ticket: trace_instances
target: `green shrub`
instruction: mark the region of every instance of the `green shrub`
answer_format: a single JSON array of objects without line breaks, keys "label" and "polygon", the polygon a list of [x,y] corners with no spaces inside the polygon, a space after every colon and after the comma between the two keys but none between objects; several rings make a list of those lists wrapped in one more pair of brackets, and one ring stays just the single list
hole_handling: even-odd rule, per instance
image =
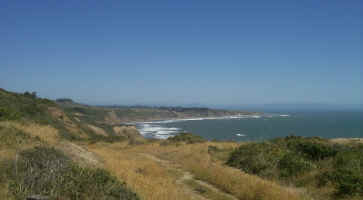
[{"label": "green shrub", "polygon": [[341,196],[345,196],[349,195],[350,196],[359,195],[363,197],[363,175],[358,170],[340,169],[336,169],[338,170],[334,171],[332,176],[334,179],[336,185],[337,191],[337,195]]},{"label": "green shrub", "polygon": [[123,141],[127,140],[128,139],[124,136],[109,136],[97,135],[93,135],[88,139],[89,141],[89,143],[93,144],[99,142],[104,142],[111,143]]},{"label": "green shrub", "polygon": [[346,151],[338,153],[335,159],[334,164],[335,168],[339,169],[340,168],[344,168],[354,170],[363,170],[363,151],[358,151],[354,148],[349,151]]},{"label": "green shrub", "polygon": [[3,120],[16,120],[20,118],[21,117],[20,113],[17,112],[12,110],[9,108],[4,107],[0,107],[0,121]]},{"label": "green shrub", "polygon": [[184,142],[188,144],[199,143],[207,141],[200,136],[189,133],[182,133],[173,137],[168,138],[167,140],[171,142]]},{"label": "green shrub", "polygon": [[30,195],[37,194],[49,196],[53,199],[95,199],[133,200],[140,199],[132,192],[126,188],[125,184],[120,182],[106,171],[101,169],[93,169],[80,167],[76,165],[66,156],[62,153],[52,148],[44,147],[38,147],[21,152],[18,162],[9,167],[7,171],[8,180],[10,180],[9,187],[10,192],[14,195],[15,199],[21,200]]},{"label": "green shrub", "polygon": [[359,147],[348,147],[343,150],[336,155],[332,161],[331,164],[332,169],[325,171],[321,173],[317,176],[318,182],[318,186],[324,186],[329,183],[335,186],[337,196],[359,196],[363,197],[363,152]]},{"label": "green shrub", "polygon": [[315,176],[315,177],[317,181],[317,186],[319,187],[323,187],[327,185],[328,183],[332,183],[333,178],[334,179],[332,175],[332,171],[324,171],[322,172]]},{"label": "green shrub", "polygon": [[[231,153],[227,162],[228,165],[238,168],[248,173],[255,174],[264,177],[273,178],[284,183],[293,184],[298,187],[302,186],[315,187],[326,187],[328,188],[321,190],[330,194],[323,194],[331,197],[332,199],[357,197],[358,198],[363,197],[363,145],[355,144],[341,145],[333,144],[328,140],[317,137],[309,138],[293,136],[275,139],[270,142],[258,143],[251,143],[246,145],[242,145]],[[216,149],[210,147],[210,151],[215,151]]]},{"label": "green shrub", "polygon": [[254,143],[246,145],[242,145],[230,155],[230,157],[227,162],[228,165],[238,168],[246,172],[258,175],[267,177],[269,176],[273,176],[275,167],[276,168],[279,161],[286,153],[285,151],[278,146],[272,143],[265,142],[263,143]]},{"label": "green shrub", "polygon": [[26,92],[22,94],[10,92],[4,90],[0,90],[0,120],[10,120],[29,119],[35,121],[45,121],[49,116],[47,113],[47,108],[50,106],[57,106],[53,101],[47,99],[37,98],[35,92],[32,93]]},{"label": "green shrub", "polygon": [[322,160],[329,157],[334,157],[338,151],[336,146],[331,145],[328,140],[318,137],[313,137],[307,138],[299,136],[288,136],[284,138],[280,138],[273,140],[274,143],[284,148],[287,148],[288,150],[305,157],[306,158],[311,160],[316,161]]},{"label": "green shrub", "polygon": [[337,195],[361,195],[363,198],[363,151],[358,148],[353,148],[349,151],[341,152],[336,156],[334,163],[335,170],[331,176],[337,188]]},{"label": "green shrub", "polygon": [[336,155],[337,153],[337,151],[331,146],[320,143],[306,142],[302,142],[297,146],[297,150],[301,152],[308,158],[316,161],[324,159],[328,157],[332,157]]},{"label": "green shrub", "polygon": [[304,159],[300,156],[295,153],[288,153],[279,160],[278,166],[280,170],[280,176],[283,177],[287,177],[296,176],[303,173],[304,172],[311,170],[315,166],[311,162]]}]

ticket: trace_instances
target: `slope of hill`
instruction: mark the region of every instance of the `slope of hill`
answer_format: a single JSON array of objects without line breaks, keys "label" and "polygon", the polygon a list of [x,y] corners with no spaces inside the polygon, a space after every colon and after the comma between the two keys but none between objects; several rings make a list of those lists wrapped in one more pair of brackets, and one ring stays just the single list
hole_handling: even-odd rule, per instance
[{"label": "slope of hill", "polygon": [[57,102],[59,106],[69,113],[85,119],[86,120],[90,120],[102,122],[110,124],[116,124],[132,122],[153,121],[159,120],[180,119],[184,118],[207,117],[217,117],[238,115],[241,114],[248,115],[257,114],[253,112],[233,111],[229,110],[215,109],[195,107],[159,107],[137,106],[88,106],[73,102],[71,99],[59,99],[55,102]]},{"label": "slope of hill", "polygon": [[[294,200],[323,199],[361,199],[361,190],[355,185],[362,179],[350,175],[341,177],[343,185],[334,185],[331,179],[327,179],[326,185],[315,188],[317,168],[326,164],[335,163],[335,157],[329,156],[312,161],[313,171],[305,171],[306,158],[288,157],[295,150],[291,147],[287,148],[283,139],[275,141],[279,146],[280,157],[273,158],[273,162],[267,162],[272,151],[264,151],[264,144],[257,144],[207,141],[200,137],[189,134],[183,134],[166,140],[144,139],[132,125],[119,125],[123,122],[142,120],[159,119],[170,116],[185,117],[197,114],[205,116],[218,115],[230,115],[238,112],[203,109],[159,108],[146,108],[96,107],[77,104],[67,98],[56,102],[38,98],[33,93],[19,94],[0,90],[0,199],[10,199],[21,200],[30,195],[44,195],[52,199],[100,199],[191,200]],[[282,174],[302,169],[290,179],[280,179],[259,174],[249,168],[262,165],[264,170],[271,169]],[[336,149],[333,141],[323,140],[325,144],[339,151],[350,149],[352,145],[356,148],[355,141],[339,140],[340,146]],[[307,150],[320,150],[325,152],[326,148],[317,145]],[[273,163],[280,163],[288,167],[282,170]],[[353,157],[358,159],[361,154],[354,153]],[[305,138],[296,139],[304,144]],[[343,195],[338,191],[346,191]],[[306,181],[305,185],[299,182]]]},{"label": "slope of hill", "polygon": [[0,199],[9,199],[22,200],[34,194],[48,196],[52,199],[128,199],[133,200],[139,199],[138,196],[129,189],[124,182],[100,167],[101,163],[100,158],[89,152],[81,146],[70,141],[88,142],[92,140],[92,136],[96,134],[72,121],[55,102],[45,99],[37,98],[35,94],[28,93],[20,94],[10,92],[0,89],[0,96]]}]

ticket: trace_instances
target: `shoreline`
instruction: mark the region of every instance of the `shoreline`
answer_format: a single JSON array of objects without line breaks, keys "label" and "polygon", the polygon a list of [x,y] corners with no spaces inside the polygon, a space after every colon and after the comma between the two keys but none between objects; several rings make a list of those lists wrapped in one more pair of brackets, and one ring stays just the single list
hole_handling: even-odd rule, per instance
[{"label": "shoreline", "polygon": [[189,116],[185,117],[169,118],[161,118],[146,120],[146,119],[120,123],[120,125],[133,125],[149,123],[151,124],[156,123],[154,124],[161,123],[169,123],[185,121],[195,121],[208,120],[229,119],[233,119],[254,118],[260,118],[264,116],[276,115],[282,117],[288,117],[291,115],[289,114],[273,114],[267,115],[267,113],[261,113],[255,112],[257,113],[245,114],[228,115],[214,116]]},{"label": "shoreline", "polygon": [[[231,115],[221,116],[209,117],[179,118],[173,119],[159,120],[139,122],[133,122],[131,125],[135,126],[136,128],[143,137],[147,138],[162,139],[166,139],[170,137],[174,136],[180,133],[185,132],[186,131],[181,128],[173,127],[166,127],[159,124],[165,124],[178,122],[191,121],[214,120],[220,120],[227,119],[225,120],[234,119],[240,119],[253,118],[257,119],[263,117],[263,113],[253,113],[255,114],[251,114],[247,115],[245,114]],[[277,116],[283,117],[290,116],[288,115],[279,115]],[[247,135],[241,134],[237,135],[238,136],[245,136]]]},{"label": "shoreline", "polygon": [[[140,135],[146,138],[162,139],[166,139],[184,132],[189,132],[192,130],[186,130],[185,125],[178,125],[175,123],[182,122],[193,121],[216,120],[226,120],[253,119],[266,118],[265,121],[268,118],[284,118],[291,117],[291,114],[271,113],[255,113],[257,114],[241,115],[231,115],[212,117],[197,117],[175,118],[159,120],[149,120],[132,122],[127,124],[134,126],[139,131]],[[351,137],[346,137],[341,135],[336,137],[320,137],[325,138],[335,143],[341,143],[339,144],[355,142],[363,144],[363,138],[358,135]],[[240,137],[253,137],[252,133],[249,134],[243,131],[241,133],[239,128],[236,132],[232,132],[228,131],[225,134],[229,135],[232,134],[235,142],[247,140],[242,138],[238,139]],[[310,137],[307,135],[300,135],[304,137]],[[199,134],[192,131],[192,133]],[[229,141],[231,139],[225,139]],[[284,137],[283,135],[279,137]],[[222,139],[221,141],[226,141]],[[231,136],[227,136],[230,138]],[[234,137],[237,136],[237,138]]]}]

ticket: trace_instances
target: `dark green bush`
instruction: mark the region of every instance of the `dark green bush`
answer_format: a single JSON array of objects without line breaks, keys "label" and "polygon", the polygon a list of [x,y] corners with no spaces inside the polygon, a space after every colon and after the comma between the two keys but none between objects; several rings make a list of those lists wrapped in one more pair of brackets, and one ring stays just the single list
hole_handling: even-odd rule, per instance
[{"label": "dark green bush", "polygon": [[[246,145],[242,145],[231,153],[227,162],[228,165],[238,168],[248,173],[255,174],[264,177],[273,178],[280,181],[297,186],[322,187],[330,187],[329,190],[334,191],[336,195],[332,195],[332,199],[345,198],[349,198],[354,196],[363,197],[363,145],[354,144],[346,145],[339,145],[329,142],[329,140],[316,137],[309,138],[293,136],[275,139],[270,142],[258,143],[251,143]],[[215,151],[214,147],[209,150]]]},{"label": "dark green bush", "polygon": [[227,162],[228,165],[238,168],[246,172],[262,176],[272,176],[274,172],[273,170],[276,168],[279,161],[286,153],[286,152],[278,146],[272,143],[266,142],[262,143],[254,143],[246,145],[242,145],[230,155],[230,157]]},{"label": "dark green bush", "polygon": [[207,141],[200,136],[189,133],[182,133],[173,137],[168,138],[167,140],[170,142],[184,142],[188,144],[199,143]]},{"label": "dark green bush", "polygon": [[96,135],[92,135],[89,139],[89,143],[93,144],[99,142],[104,142],[111,143],[123,141],[127,140],[128,139],[124,136],[110,136]]},{"label": "dark green bush", "polygon": [[332,174],[331,177],[337,188],[337,195],[359,195],[363,196],[363,151],[359,148],[353,148],[349,151],[341,152],[336,156],[334,163],[335,170]]},{"label": "dark green bush", "polygon": [[304,172],[311,170],[315,166],[311,162],[304,159],[300,156],[295,153],[288,153],[279,160],[278,166],[280,170],[280,176],[283,177],[287,177],[296,176],[303,173]]},{"label": "dark green bush", "polygon": [[335,186],[336,192],[337,197],[342,196],[359,196],[363,197],[363,152],[360,148],[350,147],[341,152],[338,153],[331,163],[332,168],[328,171],[323,172],[317,176],[319,187],[324,186],[329,183]]},{"label": "dark green bush", "polygon": [[55,102],[62,103],[74,103],[74,101],[72,99],[68,98],[60,98],[55,100],[57,101]]},{"label": "dark green bush", "polygon": [[12,110],[9,108],[4,107],[0,107],[0,121],[3,120],[16,120],[20,118],[21,117],[20,113],[16,112],[17,111]]},{"label": "dark green bush", "polygon": [[295,153],[305,157],[306,158],[315,161],[323,160],[323,159],[331,157],[334,157],[338,151],[338,147],[331,144],[327,141],[329,140],[318,137],[313,137],[307,138],[299,136],[288,136],[284,138],[280,138],[273,140],[274,143]]},{"label": "dark green bush", "polygon": [[320,160],[324,159],[328,157],[332,157],[336,155],[338,153],[337,152],[332,146],[326,145],[322,143],[306,142],[301,142],[297,147],[297,151],[301,152],[303,154],[309,159],[317,161]]},{"label": "dark green bush", "polygon": [[332,182],[336,185],[337,191],[337,195],[341,196],[345,196],[349,195],[350,196],[359,195],[363,197],[363,175],[357,170],[353,170],[342,168],[340,168],[333,172],[331,177],[335,180]]},{"label": "dark green bush", "polygon": [[27,196],[37,194],[49,196],[53,199],[94,199],[133,200],[140,199],[132,192],[126,188],[125,184],[120,182],[106,171],[101,169],[93,169],[80,167],[76,165],[66,156],[62,153],[52,148],[44,147],[35,147],[37,148],[27,150],[20,153],[18,162],[9,167],[7,171],[8,180],[10,180],[9,187],[10,192],[14,195],[15,199],[22,200]]},{"label": "dark green bush", "polygon": [[363,171],[363,151],[360,151],[354,148],[351,149],[351,150],[338,153],[335,159],[334,165],[337,169],[341,168],[345,168],[353,170],[358,170],[362,169]]}]

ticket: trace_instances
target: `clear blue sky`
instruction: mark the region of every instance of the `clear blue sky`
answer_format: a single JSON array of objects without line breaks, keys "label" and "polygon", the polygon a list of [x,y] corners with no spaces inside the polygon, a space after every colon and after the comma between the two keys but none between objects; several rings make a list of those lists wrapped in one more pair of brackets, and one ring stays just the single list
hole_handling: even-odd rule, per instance
[{"label": "clear blue sky", "polygon": [[362,36],[363,2],[359,0],[294,0],[236,1],[207,0],[159,1],[155,0],[135,1],[98,0],[86,1],[75,0],[59,1],[33,1],[1,0],[0,5],[0,87],[8,90],[20,92],[36,90],[39,96],[51,98],[69,97],[79,101],[94,104],[199,104],[233,105],[279,103],[362,104]]}]

